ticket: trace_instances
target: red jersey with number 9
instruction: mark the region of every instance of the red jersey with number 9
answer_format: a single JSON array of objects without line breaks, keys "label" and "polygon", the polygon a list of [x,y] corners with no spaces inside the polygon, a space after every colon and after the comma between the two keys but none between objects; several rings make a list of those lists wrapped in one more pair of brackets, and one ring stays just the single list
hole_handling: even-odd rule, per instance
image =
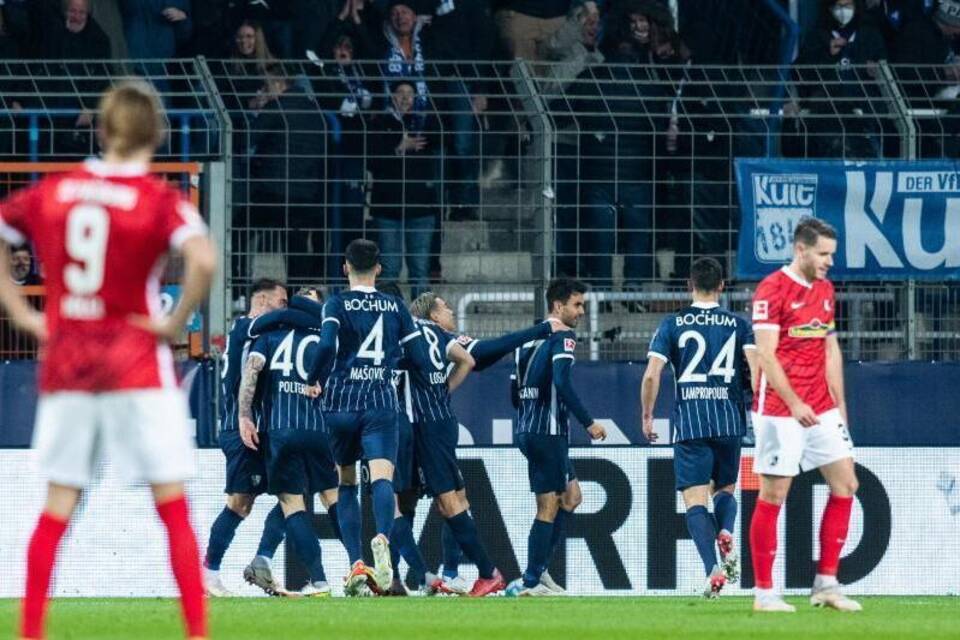
[{"label": "red jersey with number 9", "polygon": [[[786,266],[765,278],[756,289],[752,307],[752,318],[755,335],[764,330],[779,331],[779,339],[776,355],[794,392],[819,415],[837,406],[829,391],[826,378],[826,338],[835,332],[835,298],[833,284],[827,280],[817,280],[811,283],[794,273]],[[775,416],[790,416],[791,412],[785,403],[768,384],[766,376],[761,374],[759,389],[754,398],[753,410],[760,415]]]},{"label": "red jersey with number 9", "polygon": [[0,237],[12,245],[30,240],[45,270],[47,299],[45,310],[49,339],[43,350],[40,372],[40,392],[69,391],[99,392],[172,387],[176,385],[171,349],[149,332],[131,325],[129,317],[160,315],[160,280],[168,251],[180,247],[188,238],[207,233],[195,207],[177,191],[160,179],[149,175],[145,164],[109,164],[91,158],[77,171],[49,176],[34,186],[18,191],[0,205]]}]

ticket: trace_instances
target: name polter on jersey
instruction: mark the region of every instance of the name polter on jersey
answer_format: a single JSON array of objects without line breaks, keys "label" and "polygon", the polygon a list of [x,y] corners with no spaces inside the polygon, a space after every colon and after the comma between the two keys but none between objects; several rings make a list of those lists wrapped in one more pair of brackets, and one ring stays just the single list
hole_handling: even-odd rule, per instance
[{"label": "name polter on jersey", "polygon": [[744,361],[743,350],[755,348],[753,332],[748,321],[714,304],[695,304],[663,319],[651,341],[648,356],[658,358],[671,365],[674,371],[676,399],[671,423],[674,442],[703,438],[742,436],[746,429],[744,397]]},{"label": "name polter on jersey", "polygon": [[515,358],[518,393],[520,401],[516,433],[528,433],[569,436],[569,410],[558,394],[553,380],[553,360],[563,358],[575,359],[576,337],[573,331],[561,331],[553,334],[548,338],[529,342],[515,352]]},{"label": "name polter on jersey", "polygon": [[316,431],[322,429],[323,423],[320,400],[305,395],[309,373],[315,362],[320,339],[317,334],[298,329],[285,329],[267,333],[257,338],[250,349],[249,357],[261,357],[266,361],[265,376],[261,376],[262,394],[262,411],[268,430],[289,429]]},{"label": "name polter on jersey", "polygon": [[323,397],[323,411],[328,412],[353,412],[380,409],[398,410],[398,402],[392,374],[398,366],[402,352],[401,344],[421,336],[420,329],[415,325],[409,312],[399,299],[367,287],[359,287],[353,290],[336,293],[324,305],[324,323],[335,322],[340,326],[337,335],[337,352],[332,369],[326,380]]}]

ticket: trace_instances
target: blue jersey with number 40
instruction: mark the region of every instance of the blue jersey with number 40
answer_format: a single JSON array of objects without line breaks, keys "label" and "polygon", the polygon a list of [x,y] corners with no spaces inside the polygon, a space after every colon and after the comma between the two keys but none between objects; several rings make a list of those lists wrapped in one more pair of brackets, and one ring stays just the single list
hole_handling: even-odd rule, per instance
[{"label": "blue jersey with number 40", "polygon": [[282,329],[269,332],[257,338],[250,349],[248,358],[261,357],[265,362],[260,384],[263,390],[263,411],[269,430],[287,429],[319,431],[323,424],[320,400],[306,395],[307,380],[314,365],[320,339],[317,334],[299,329]]},{"label": "blue jersey with number 40", "polygon": [[741,436],[745,433],[745,410],[743,392],[744,350],[755,348],[752,329],[748,321],[720,307],[715,303],[695,303],[662,320],[650,344],[648,358],[657,358],[672,365],[677,389],[672,422],[673,440],[678,441],[714,437]]}]

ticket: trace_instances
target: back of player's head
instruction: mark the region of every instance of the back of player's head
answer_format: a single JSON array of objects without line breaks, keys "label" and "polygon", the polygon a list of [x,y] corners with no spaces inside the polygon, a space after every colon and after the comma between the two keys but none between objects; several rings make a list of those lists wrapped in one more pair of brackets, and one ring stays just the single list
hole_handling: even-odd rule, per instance
[{"label": "back of player's head", "polygon": [[393,281],[376,282],[376,290],[384,294],[393,296],[403,300],[404,296],[402,291],[397,283]]},{"label": "back of player's head", "polygon": [[144,81],[125,81],[114,86],[105,93],[99,102],[99,127],[101,142],[105,149],[122,156],[127,156],[139,151],[148,150],[153,151],[162,141],[165,130],[165,123],[162,105],[159,96],[153,87]]},{"label": "back of player's head", "polygon": [[345,258],[347,263],[356,274],[368,274],[374,271],[376,267],[379,263],[380,253],[379,247],[372,241],[364,239],[355,239],[348,244],[345,253]]},{"label": "back of player's head", "polygon": [[798,222],[794,232],[794,243],[799,243],[811,248],[816,245],[820,237],[837,240],[837,234],[836,229],[830,224],[812,216],[805,216]]},{"label": "back of player's head", "polygon": [[413,316],[422,319],[429,320],[433,311],[436,307],[439,296],[433,292],[424,292],[412,301],[410,309]]},{"label": "back of player's head", "polygon": [[267,292],[272,292],[278,288],[284,286],[283,283],[277,280],[269,278],[262,278],[254,281],[249,291],[251,299],[258,293]]},{"label": "back of player's head", "polygon": [[721,264],[716,259],[709,257],[698,258],[691,266],[690,275],[690,282],[693,289],[703,293],[711,293],[719,291],[723,282],[723,270]]},{"label": "back of player's head", "polygon": [[546,293],[547,310],[552,310],[555,302],[565,304],[574,294],[585,294],[587,290],[586,284],[576,279],[562,277],[552,280],[549,284]]}]

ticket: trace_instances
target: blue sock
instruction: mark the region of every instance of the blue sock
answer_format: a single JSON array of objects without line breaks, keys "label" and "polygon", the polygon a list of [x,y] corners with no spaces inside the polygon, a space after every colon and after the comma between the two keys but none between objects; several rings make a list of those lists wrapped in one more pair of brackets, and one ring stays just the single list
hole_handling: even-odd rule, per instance
[{"label": "blue sock", "polygon": [[449,578],[455,578],[458,574],[458,569],[461,557],[462,551],[460,546],[453,534],[447,521],[444,521],[441,534],[443,565],[443,576]]},{"label": "blue sock", "polygon": [[725,491],[720,491],[713,497],[714,511],[715,519],[719,530],[725,530],[733,534],[736,519],[738,506],[736,498],[731,494]]},{"label": "blue sock", "polygon": [[396,499],[391,480],[381,479],[373,482],[371,486],[371,490],[373,506],[373,510],[377,533],[382,534],[389,538],[396,510]]},{"label": "blue sock", "polygon": [[362,558],[361,527],[361,515],[358,497],[358,487],[354,485],[340,485],[339,489],[338,506],[337,512],[341,534],[341,540],[348,554],[349,561],[351,565]]},{"label": "blue sock", "polygon": [[327,508],[327,512],[330,524],[334,534],[337,539],[342,541],[342,536],[338,518],[337,503],[332,503]]},{"label": "blue sock", "polygon": [[396,548],[398,554],[402,555],[413,574],[415,584],[422,585],[425,579],[426,565],[415,539],[409,519],[401,515],[394,520],[391,533],[391,549]]},{"label": "blue sock", "polygon": [[564,527],[565,521],[570,514],[561,507],[558,511],[553,524],[554,526],[551,537],[550,550],[546,565],[549,565],[550,560],[554,557],[560,545],[563,541],[565,532]]},{"label": "blue sock", "polygon": [[396,522],[391,533],[391,543],[390,547],[391,561],[393,569],[393,576],[394,580],[402,580],[402,577],[400,573],[399,564],[401,557],[397,544],[395,544],[396,537]]},{"label": "blue sock", "polygon": [[531,528],[528,538],[528,559],[527,568],[523,575],[523,586],[529,588],[539,584],[541,575],[545,569],[548,561],[553,527],[553,523],[535,519]]},{"label": "blue sock", "polygon": [[218,571],[224,555],[233,540],[236,529],[244,518],[225,506],[211,526],[207,550],[203,566],[211,570]]},{"label": "blue sock", "polygon": [[283,540],[285,533],[285,521],[279,501],[269,513],[264,522],[263,530],[258,548],[256,552],[257,556],[261,556],[272,559],[277,549]]},{"label": "blue sock", "polygon": [[717,564],[716,547],[716,525],[713,517],[703,505],[697,505],[688,509],[685,516],[688,530],[696,546],[705,568],[706,575],[709,575]]},{"label": "blue sock", "polygon": [[464,551],[468,558],[472,560],[477,567],[480,579],[488,579],[492,577],[495,567],[479,538],[478,530],[475,522],[467,510],[453,517],[445,520],[459,545]]},{"label": "blue sock", "polygon": [[286,533],[292,543],[297,554],[307,567],[309,572],[311,582],[327,581],[322,562],[322,553],[317,536],[313,528],[310,516],[304,511],[299,511],[286,518]]}]

